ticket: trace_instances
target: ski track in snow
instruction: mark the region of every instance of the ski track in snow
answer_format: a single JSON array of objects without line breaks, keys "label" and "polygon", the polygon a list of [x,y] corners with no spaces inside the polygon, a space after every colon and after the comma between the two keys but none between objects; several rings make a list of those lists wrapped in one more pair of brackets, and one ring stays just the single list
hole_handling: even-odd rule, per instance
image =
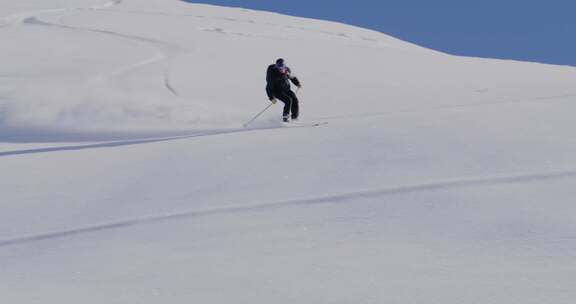
[{"label": "ski track in snow", "polygon": [[[45,10],[29,12],[17,15],[18,22],[22,25],[31,25],[53,27],[77,31],[82,31],[114,36],[119,38],[131,40],[149,45],[156,49],[155,54],[149,58],[138,62],[127,65],[106,74],[94,77],[93,81],[99,81],[108,79],[127,74],[142,67],[158,63],[167,62],[180,54],[184,54],[190,51],[180,46],[164,41],[141,36],[126,34],[114,31],[81,27],[66,25],[63,20],[64,17],[76,14],[71,12],[80,12],[88,9],[84,8],[75,8],[71,9],[61,9]],[[179,96],[171,82],[169,77],[168,66],[166,66],[160,77],[163,85],[173,96]],[[122,0],[114,0],[98,6],[91,7],[87,10],[103,10],[122,4]],[[55,13],[63,13],[58,18],[58,23],[54,23],[43,21],[40,16],[46,14],[52,14]]]},{"label": "ski track in snow", "polygon": [[70,11],[83,9],[96,10],[101,10],[108,9],[112,7],[120,5],[124,0],[112,0],[102,4],[86,8],[61,8],[49,9],[35,10],[19,13],[8,15],[9,16],[0,17],[0,27],[5,27],[13,25],[22,25],[27,18],[39,16],[45,14],[60,13]]},{"label": "ski track in snow", "polygon": [[[10,151],[0,151],[0,157],[5,157],[29,154],[70,151],[127,146],[162,142],[200,137],[240,133],[252,131],[276,129],[282,129],[286,127],[274,127],[258,127],[212,130],[192,132],[189,134],[166,137],[147,138],[141,139],[122,141],[116,141],[92,144],[82,145],[62,146]],[[495,106],[504,104],[523,103],[560,102],[573,101],[569,98],[576,96],[576,94],[565,94],[567,95],[546,96],[536,97],[529,100],[524,99],[520,100],[500,101],[462,105],[447,105],[419,110],[394,111],[375,113],[365,113],[337,116],[317,117],[312,119],[322,119],[329,120],[363,118],[367,118],[404,113],[416,113],[428,111],[436,111],[450,109],[489,106]],[[175,95],[177,95],[175,89],[171,87],[167,80],[164,85]],[[300,126],[290,126],[291,128],[306,127],[313,127],[306,125]],[[0,102],[0,114],[3,106]],[[166,74],[165,79],[169,78]]]},{"label": "ski track in snow", "polygon": [[409,193],[435,191],[488,186],[503,184],[516,184],[576,178],[576,170],[568,170],[505,176],[486,177],[476,178],[466,178],[427,183],[407,185],[378,189],[345,193],[275,202],[217,208],[191,211],[162,215],[157,215],[118,221],[108,223],[53,232],[17,237],[0,240],[0,247],[6,247],[63,238],[109,230],[180,220],[190,219],[196,217],[213,216],[223,214],[231,214],[265,210],[276,208],[314,205],[319,204],[328,204],[343,203],[363,199],[376,198]]},{"label": "ski track in snow", "polygon": [[[114,13],[123,13],[141,15],[146,15],[168,17],[184,17],[200,19],[205,19],[223,21],[242,24],[257,24],[266,25],[271,27],[282,28],[320,34],[335,38],[350,39],[355,39],[359,41],[367,41],[375,43],[383,42],[375,38],[369,38],[362,36],[353,37],[346,33],[312,29],[300,26],[278,24],[269,22],[259,22],[249,19],[242,19],[226,17],[206,16],[202,15],[170,13],[154,12],[138,10],[124,10],[126,9],[110,10],[104,9],[103,11]],[[237,35],[249,37],[257,37],[276,38],[273,36],[260,36],[251,34],[227,31],[221,28],[200,28],[200,30],[226,34]]]},{"label": "ski track in snow", "polygon": [[0,157],[5,157],[31,154],[55,152],[73,151],[104,148],[111,148],[127,146],[163,142],[188,139],[199,137],[222,135],[240,133],[259,131],[279,129],[306,128],[323,126],[321,125],[293,125],[291,126],[281,126],[259,127],[238,128],[230,129],[222,129],[203,131],[177,136],[154,138],[148,138],[135,140],[119,141],[82,145],[62,146],[41,148],[9,151],[0,151]]},{"label": "ski track in snow", "polygon": [[28,11],[28,12],[13,14],[8,16],[0,17],[0,27],[18,26],[23,24],[26,19],[37,16],[43,14],[58,13],[63,12],[69,9],[46,9],[44,10]]}]

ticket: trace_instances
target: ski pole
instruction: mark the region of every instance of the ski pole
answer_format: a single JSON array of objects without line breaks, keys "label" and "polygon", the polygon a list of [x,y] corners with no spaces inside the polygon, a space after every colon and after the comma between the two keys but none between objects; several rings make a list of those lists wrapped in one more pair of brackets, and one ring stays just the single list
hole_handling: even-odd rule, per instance
[{"label": "ski pole", "polygon": [[[299,86],[298,86],[294,94],[296,96],[297,96],[299,91],[301,87]],[[299,109],[299,115],[301,116],[302,113]],[[292,105],[291,106],[292,108]]]},{"label": "ski pole", "polygon": [[243,127],[245,128],[254,121],[267,110],[275,103],[270,103],[270,104],[255,116],[249,121],[244,124]]}]

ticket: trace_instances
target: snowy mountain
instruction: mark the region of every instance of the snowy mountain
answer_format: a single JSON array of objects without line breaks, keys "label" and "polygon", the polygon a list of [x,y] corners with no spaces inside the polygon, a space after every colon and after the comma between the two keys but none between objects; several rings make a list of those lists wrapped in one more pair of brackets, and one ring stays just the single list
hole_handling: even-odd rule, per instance
[{"label": "snowy mountain", "polygon": [[[576,71],[569,67],[452,56],[419,47],[374,31],[336,23],[236,8],[227,8],[168,0],[0,0],[0,220],[0,298],[3,303],[490,303],[572,303],[576,297],[572,283],[576,278],[576,205],[576,143],[573,139]],[[281,104],[275,105],[246,129],[242,125],[269,104],[265,91],[265,68],[282,56],[304,84],[300,91],[302,122],[327,122],[319,127],[287,126],[280,123]]]}]

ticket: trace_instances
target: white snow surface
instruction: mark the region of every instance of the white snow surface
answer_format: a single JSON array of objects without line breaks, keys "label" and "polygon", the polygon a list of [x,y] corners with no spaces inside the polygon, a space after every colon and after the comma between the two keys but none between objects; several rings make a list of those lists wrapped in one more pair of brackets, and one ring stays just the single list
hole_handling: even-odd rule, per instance
[{"label": "white snow surface", "polygon": [[[571,67],[451,56],[407,43],[374,31],[336,23],[236,8],[227,8],[169,0],[0,0],[0,302],[13,304],[122,303],[507,303],[574,303],[576,299],[576,119],[576,71]],[[318,127],[286,127],[278,122],[282,106],[278,103],[246,129],[241,126],[269,103],[264,91],[266,66],[282,56],[303,82],[300,95],[303,122],[328,122]]]}]

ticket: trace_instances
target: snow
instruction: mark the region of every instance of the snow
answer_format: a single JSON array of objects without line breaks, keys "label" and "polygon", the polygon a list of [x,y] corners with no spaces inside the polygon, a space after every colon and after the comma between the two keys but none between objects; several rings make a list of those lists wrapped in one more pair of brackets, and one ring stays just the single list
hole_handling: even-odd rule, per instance
[{"label": "snow", "polygon": [[[415,46],[380,33],[342,24],[243,9],[211,6],[171,0],[77,1],[51,0],[0,0],[0,193],[0,299],[7,303],[530,303],[573,303],[576,296],[572,282],[576,281],[576,205],[576,142],[572,133],[575,128],[576,71],[571,67],[453,56]],[[328,122],[323,126],[286,128],[279,122],[281,105],[275,105],[247,129],[241,126],[268,104],[264,89],[265,68],[278,57],[284,57],[301,80],[302,122]]]}]

